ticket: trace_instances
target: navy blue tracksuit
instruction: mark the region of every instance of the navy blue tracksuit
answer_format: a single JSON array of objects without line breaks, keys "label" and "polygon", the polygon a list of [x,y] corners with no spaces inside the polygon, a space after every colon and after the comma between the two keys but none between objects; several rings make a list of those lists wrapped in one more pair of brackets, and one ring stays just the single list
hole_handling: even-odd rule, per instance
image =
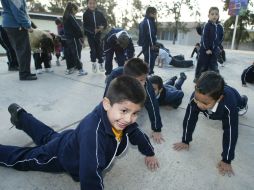
[{"label": "navy blue tracksuit", "polygon": [[51,172],[67,172],[76,181],[80,181],[81,189],[98,190],[104,189],[102,173],[103,170],[109,167],[115,156],[119,156],[126,150],[129,140],[132,145],[137,145],[139,150],[143,155],[150,156],[154,156],[154,150],[148,138],[138,127],[136,123],[130,125],[123,131],[123,135],[121,141],[117,141],[112,130],[111,124],[108,119],[107,114],[101,103],[89,114],[83,119],[76,129],[71,129],[58,133],[33,117],[32,115],[25,112],[20,113],[20,122],[18,128],[22,127],[24,131],[33,139],[37,146],[35,147],[22,147],[0,145],[0,166],[11,167],[16,169],[25,171],[29,170]]},{"label": "navy blue tracksuit", "polygon": [[[150,81],[146,79],[146,83],[144,87],[146,92],[146,96],[145,107],[147,110],[151,124],[151,127],[153,131],[157,132],[161,132],[162,125],[159,107],[159,105],[155,95],[154,90]],[[107,80],[106,88],[105,89],[104,96],[105,96],[109,85],[112,80],[117,77],[123,75],[123,67],[118,67],[112,71]]]},{"label": "navy blue tracksuit", "polygon": [[112,63],[114,55],[115,52],[116,57],[116,61],[118,65],[119,66],[123,66],[126,60],[127,60],[134,57],[134,53],[135,51],[133,43],[131,38],[129,38],[129,43],[126,49],[123,49],[117,42],[117,35],[118,35],[123,32],[127,33],[128,36],[128,33],[122,29],[118,29],[114,28],[105,36],[104,41],[104,47],[103,47],[106,58],[105,63],[105,70],[106,70],[105,74],[108,75],[110,74],[113,68],[113,64]]},{"label": "navy blue tracksuit", "polygon": [[67,18],[64,19],[64,34],[66,39],[64,49],[64,54],[66,59],[67,69],[70,69],[75,67],[79,70],[82,69],[82,64],[80,60],[81,59],[81,55],[82,45],[80,41],[83,37],[83,34],[81,28],[79,24],[74,16],[70,14]]},{"label": "navy blue tracksuit", "polygon": [[12,47],[8,38],[8,36],[6,32],[2,26],[0,24],[0,43],[2,46],[6,51],[6,52],[8,59],[8,63],[9,69],[16,68],[20,67],[19,66],[16,55],[15,51]]},{"label": "navy blue tracksuit", "polygon": [[189,144],[192,140],[192,135],[195,129],[196,124],[198,120],[198,116],[201,111],[208,119],[217,120],[222,120],[223,136],[222,146],[223,144],[222,161],[230,164],[234,158],[235,154],[235,147],[237,142],[238,134],[238,111],[243,108],[244,103],[239,93],[233,88],[229,86],[225,86],[224,91],[224,97],[218,104],[217,110],[214,112],[206,110],[204,111],[199,109],[193,98],[194,94],[192,96],[187,108],[184,119],[183,124],[183,131],[182,142]]},{"label": "navy blue tracksuit", "polygon": [[153,74],[154,73],[153,69],[154,69],[155,62],[157,55],[153,48],[155,45],[157,41],[157,29],[155,21],[155,19],[150,17],[145,16],[144,20],[139,24],[139,36],[138,45],[142,46],[142,51],[144,55],[144,59],[145,61],[149,66],[149,74]]},{"label": "navy blue tracksuit", "polygon": [[97,58],[99,63],[103,63],[102,54],[101,34],[101,32],[95,33],[95,29],[96,29],[101,26],[105,27],[104,28],[104,30],[107,26],[107,22],[104,16],[101,12],[96,9],[95,11],[90,11],[92,10],[88,9],[84,12],[83,17],[83,23],[84,33],[87,37],[90,48],[90,54],[91,62],[96,62],[96,60]]},{"label": "navy blue tracksuit", "polygon": [[[223,40],[223,27],[218,23],[213,23],[209,20],[205,25],[202,32],[201,42],[201,46],[199,52],[199,56],[196,69],[195,78],[198,79],[202,72],[204,72],[210,70],[217,72],[219,72],[218,68],[217,57],[219,55],[220,51],[219,47],[221,44]],[[212,50],[212,54],[206,54],[207,49],[208,50]]]},{"label": "navy blue tracksuit", "polygon": [[243,85],[246,85],[246,82],[253,83],[254,83],[254,64],[252,64],[252,65],[245,69],[244,70],[241,76],[241,80]]}]

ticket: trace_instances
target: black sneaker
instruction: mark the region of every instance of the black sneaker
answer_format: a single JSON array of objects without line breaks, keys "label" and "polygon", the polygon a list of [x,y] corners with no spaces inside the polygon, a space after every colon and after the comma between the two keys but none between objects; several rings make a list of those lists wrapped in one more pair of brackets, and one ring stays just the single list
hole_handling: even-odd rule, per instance
[{"label": "black sneaker", "polygon": [[186,80],[187,78],[186,74],[183,72],[182,73],[181,71],[180,76],[183,80]]},{"label": "black sneaker", "polygon": [[8,110],[11,116],[10,120],[13,125],[17,127],[16,128],[21,129],[16,126],[18,126],[19,122],[19,114],[22,112],[26,112],[22,107],[15,103],[13,103],[9,105]]},{"label": "black sneaker", "polygon": [[242,99],[242,103],[243,101],[242,105],[239,110],[238,115],[240,115],[241,116],[246,114],[248,109],[248,103],[247,105],[248,101],[248,97],[246,95],[242,95],[241,97]]}]

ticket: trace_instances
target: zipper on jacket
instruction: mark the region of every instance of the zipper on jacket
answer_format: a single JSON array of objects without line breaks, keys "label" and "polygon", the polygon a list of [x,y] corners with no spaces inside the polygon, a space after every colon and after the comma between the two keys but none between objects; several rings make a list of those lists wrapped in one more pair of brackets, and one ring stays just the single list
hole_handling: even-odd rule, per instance
[{"label": "zipper on jacket", "polygon": [[120,142],[121,141],[118,141],[115,137],[115,139],[117,142],[117,146],[114,154],[110,162],[106,168],[104,169],[106,169],[110,166],[114,159],[118,149]]}]

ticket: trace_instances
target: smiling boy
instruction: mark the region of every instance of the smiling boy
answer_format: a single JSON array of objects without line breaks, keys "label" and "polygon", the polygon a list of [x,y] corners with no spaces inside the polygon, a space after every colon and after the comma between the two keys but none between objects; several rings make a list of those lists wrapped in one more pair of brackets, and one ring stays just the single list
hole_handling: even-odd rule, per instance
[{"label": "smiling boy", "polygon": [[116,78],[112,81],[105,96],[100,104],[89,114],[81,121],[77,128],[68,130],[58,133],[28,113],[21,107],[16,104],[11,104],[8,109],[11,115],[11,122],[18,129],[22,130],[31,137],[36,145],[35,147],[18,147],[14,146],[0,145],[0,165],[13,168],[24,171],[30,170],[34,171],[55,172],[66,172],[76,181],[80,181],[81,189],[86,189],[99,190],[104,189],[102,172],[110,166],[115,157],[121,155],[126,149],[129,141],[132,145],[137,145],[139,150],[145,156],[145,163],[149,169],[154,170],[158,168],[159,164],[155,156],[154,150],[148,138],[138,127],[136,120],[145,100],[146,94],[140,82],[133,78],[126,76]]}]

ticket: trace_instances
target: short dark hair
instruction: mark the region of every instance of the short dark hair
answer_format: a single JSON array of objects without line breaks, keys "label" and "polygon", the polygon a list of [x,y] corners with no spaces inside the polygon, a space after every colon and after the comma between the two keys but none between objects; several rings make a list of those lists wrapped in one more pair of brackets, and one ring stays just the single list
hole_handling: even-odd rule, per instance
[{"label": "short dark hair", "polygon": [[204,95],[207,95],[211,97],[215,100],[218,100],[220,97],[224,92],[224,90],[225,82],[223,78],[219,73],[212,71],[208,71],[203,73],[202,74],[196,82],[195,91]]},{"label": "short dark hair", "polygon": [[139,76],[148,74],[149,70],[147,65],[142,59],[138,58],[132,58],[130,59],[125,63],[123,71],[124,74],[130,76],[135,77],[139,77]]},{"label": "short dark hair", "polygon": [[121,48],[122,47],[124,49],[128,47],[130,39],[127,33],[126,32],[122,32],[117,39],[118,42]]},{"label": "short dark hair", "polygon": [[150,77],[149,76],[149,80],[152,84],[156,84],[157,85],[159,89],[163,88],[163,81],[161,77],[156,75],[155,75]]},{"label": "short dark hair", "polygon": [[154,7],[148,7],[146,10],[146,16],[150,16],[148,15],[153,14],[157,13],[157,9]]},{"label": "short dark hair", "polygon": [[211,11],[215,10],[219,12],[219,11],[218,7],[210,7],[209,12],[210,15]]},{"label": "short dark hair", "polygon": [[127,100],[133,102],[131,103],[140,104],[142,107],[144,103],[146,98],[146,94],[144,88],[138,80],[132,77],[123,75],[121,76],[116,78],[111,81],[109,86],[105,97],[106,97],[110,100],[110,104],[112,105],[116,103],[120,103]]}]

